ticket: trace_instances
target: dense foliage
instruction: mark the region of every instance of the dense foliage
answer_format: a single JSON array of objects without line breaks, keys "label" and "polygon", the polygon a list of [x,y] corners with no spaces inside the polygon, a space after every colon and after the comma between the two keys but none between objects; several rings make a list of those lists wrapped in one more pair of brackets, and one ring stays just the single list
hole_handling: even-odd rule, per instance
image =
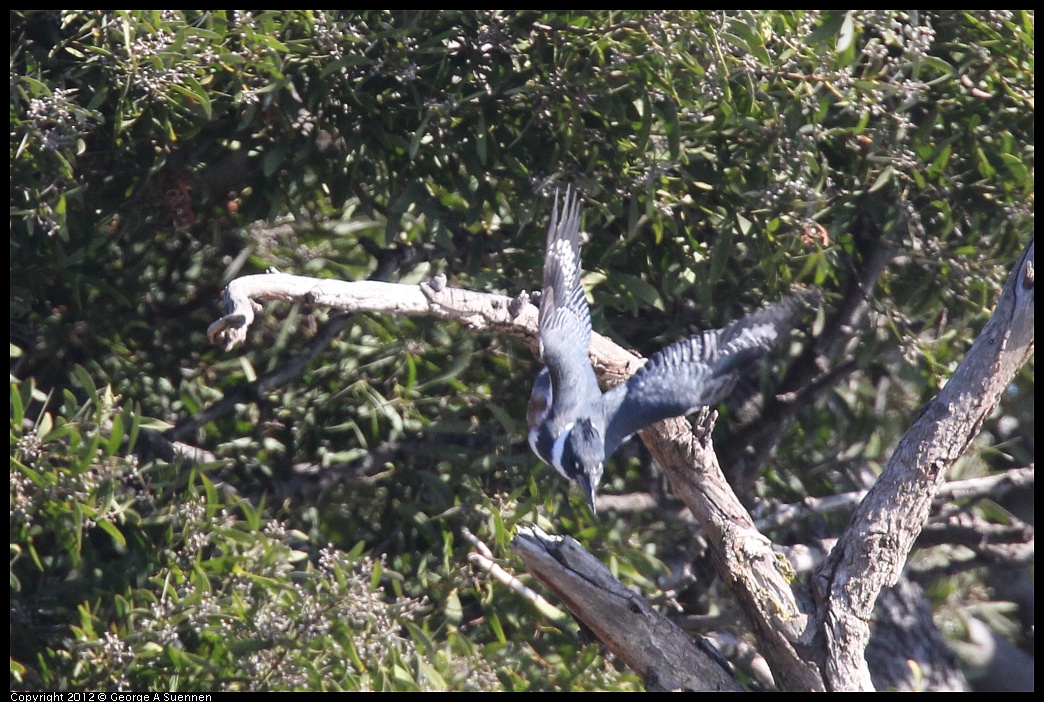
[{"label": "dense foliage", "polygon": [[[522,416],[536,362],[523,343],[433,320],[357,315],[302,376],[183,437],[173,428],[234,389],[280,367],[326,319],[327,311],[272,305],[244,348],[226,355],[204,338],[222,287],[237,275],[275,269],[311,276],[417,282],[443,272],[454,286],[513,294],[538,285],[552,194],[572,183],[585,192],[585,269],[596,329],[645,354],[698,329],[721,325],[803,283],[840,295],[873,260],[881,272],[864,293],[872,309],[858,343],[832,360],[849,366],[785,432],[770,463],[739,484],[747,501],[769,505],[860,488],[871,479],[920,405],[943,384],[989,313],[1011,264],[1033,234],[1033,13],[1000,11],[662,12],[330,11],[90,11],[11,12],[11,685],[53,689],[632,689],[639,680],[467,563],[473,533],[512,569],[507,543],[519,520],[543,520],[589,545],[623,579],[677,610],[729,612],[704,582],[691,602],[663,578],[697,556],[688,525],[667,510],[592,517],[579,496],[528,452]],[[973,476],[1033,462],[1032,364],[956,472]],[[1020,643],[1020,619],[999,603],[981,569],[931,580],[937,623],[958,640],[973,615]],[[607,470],[606,491],[663,493],[659,477],[637,445]],[[202,461],[162,460],[140,450],[141,434],[161,430],[206,452]],[[793,542],[842,529],[844,515],[827,515],[774,537]],[[734,423],[721,422],[719,444],[740,445]]]}]

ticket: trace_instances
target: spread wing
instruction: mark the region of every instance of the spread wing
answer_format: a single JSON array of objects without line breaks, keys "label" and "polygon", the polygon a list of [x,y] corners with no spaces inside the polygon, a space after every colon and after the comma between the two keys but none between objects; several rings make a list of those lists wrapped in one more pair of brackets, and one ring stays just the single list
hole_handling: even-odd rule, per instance
[{"label": "spread wing", "polygon": [[606,458],[629,435],[657,421],[671,417],[686,415],[701,406],[714,405],[729,395],[742,375],[747,374],[758,361],[786,338],[818,291],[806,291],[791,296],[773,305],[761,309],[721,329],[703,332],[669,346],[659,352],[624,384],[618,386],[602,397],[609,421],[606,431]]},{"label": "spread wing", "polygon": [[591,317],[585,294],[580,282],[579,199],[576,194],[567,190],[564,203],[556,201],[548,233],[539,314],[539,343],[541,359],[550,372],[552,405],[550,411],[551,421],[564,425],[571,423],[578,407],[598,393],[597,383],[588,357],[591,335]]}]

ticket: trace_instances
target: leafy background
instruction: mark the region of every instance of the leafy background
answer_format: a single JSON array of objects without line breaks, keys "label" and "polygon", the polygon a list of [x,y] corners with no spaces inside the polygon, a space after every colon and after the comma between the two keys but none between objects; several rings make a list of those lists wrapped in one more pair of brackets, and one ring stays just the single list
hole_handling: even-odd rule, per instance
[{"label": "leafy background", "polygon": [[[193,463],[143,453],[139,437],[174,426],[292,357],[330,316],[327,310],[270,304],[244,347],[224,354],[204,338],[223,286],[236,276],[270,269],[320,277],[416,283],[442,272],[455,286],[512,295],[538,285],[551,197],[569,184],[584,191],[585,277],[597,330],[645,354],[696,330],[721,325],[803,283],[839,291],[868,256],[883,257],[865,331],[842,357],[853,369],[802,412],[741,494],[763,506],[860,488],[872,478],[919,407],[944,383],[988,315],[1011,264],[1033,234],[1033,13],[1022,11],[508,12],[486,11],[12,11],[11,16],[11,686],[53,689],[637,689],[636,676],[468,565],[473,537],[488,544],[507,567],[520,571],[506,546],[516,521],[540,520],[583,541],[623,579],[669,609],[719,614],[721,628],[740,626],[720,585],[668,594],[670,575],[700,555],[688,524],[666,510],[592,517],[578,496],[528,452],[522,418],[536,359],[522,342],[429,319],[357,314],[303,375],[176,439],[203,451]],[[927,581],[937,623],[957,642],[974,616],[1023,646],[1033,630],[981,567]],[[977,475],[1033,462],[1032,361],[953,476]],[[604,491],[663,493],[662,480],[638,445],[615,458]],[[847,517],[831,515],[772,536],[787,543],[838,533]],[[735,423],[722,421],[718,445],[738,442]],[[918,558],[953,556],[927,549]]]}]

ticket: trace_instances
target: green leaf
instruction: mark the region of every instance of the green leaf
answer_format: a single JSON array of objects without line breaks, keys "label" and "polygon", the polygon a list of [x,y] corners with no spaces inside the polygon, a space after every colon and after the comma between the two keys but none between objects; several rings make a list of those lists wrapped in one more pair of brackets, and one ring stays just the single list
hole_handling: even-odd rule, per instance
[{"label": "green leaf", "polygon": [[940,78],[949,78],[955,75],[956,71],[953,65],[936,55],[929,54],[922,57],[921,60],[924,65],[932,68],[940,74]]},{"label": "green leaf", "polygon": [[507,644],[507,638],[500,620],[499,616],[497,616],[496,612],[492,612],[489,617],[488,622],[490,627],[497,639],[502,644]]},{"label": "green leaf", "polygon": [[287,148],[285,144],[277,144],[266,153],[263,160],[263,172],[266,177],[270,177],[280,168],[284,161],[287,152]]},{"label": "green leaf", "polygon": [[43,440],[48,439],[52,429],[54,421],[52,415],[48,412],[44,412],[37,424],[35,428],[36,434]]},{"label": "green leaf", "polygon": [[839,31],[835,48],[836,54],[842,54],[848,51],[851,47],[854,40],[855,31],[854,22],[854,11],[846,11]]},{"label": "green leaf", "polygon": [[212,106],[207,89],[198,82],[195,78],[187,77],[185,82],[189,87],[193,96],[203,111],[204,116],[208,120],[212,119]]},{"label": "green leaf", "polygon": [[408,156],[411,161],[414,159],[419,149],[422,140],[426,132],[427,126],[432,118],[436,113],[430,110],[422,120],[417,129],[413,132],[408,149]]},{"label": "green leaf", "polygon": [[129,428],[126,432],[127,436],[127,444],[131,451],[135,450],[137,444],[137,440],[141,426],[140,422],[141,418],[137,411],[137,405],[131,402],[129,406],[122,411],[125,417],[123,421],[125,426],[129,424]]},{"label": "green leaf", "polygon": [[24,410],[22,402],[20,384],[16,384],[12,383],[10,387],[11,415],[11,426],[20,428],[24,418]]},{"label": "green leaf", "polygon": [[1015,178],[1019,185],[1024,187],[1030,184],[1029,170],[1019,158],[1009,153],[1001,153],[1000,157],[1004,162],[1008,169]]},{"label": "green leaf", "polygon": [[459,624],[463,618],[463,609],[459,598],[457,589],[453,589],[448,595],[444,603],[443,610],[447,620],[454,624]]},{"label": "green leaf", "polygon": [[[47,444],[57,441],[67,436],[72,437],[79,437],[79,429],[77,425],[73,423],[66,423],[42,434],[40,437],[42,443]],[[71,441],[70,444],[75,443]]]},{"label": "green leaf", "polygon": [[425,687],[432,688],[439,690],[448,690],[448,685],[445,680],[437,670],[428,663],[425,659],[421,658],[418,662],[420,672],[423,678],[427,680],[429,684]]},{"label": "green leaf", "polygon": [[722,227],[719,238],[711,252],[710,259],[710,270],[708,283],[713,284],[721,280],[724,271],[728,262],[733,254],[733,246],[734,228],[730,226]]},{"label": "green leaf", "polygon": [[74,374],[81,388],[86,391],[92,402],[96,405],[98,404],[98,397],[97,390],[90,375],[83,366],[77,364],[74,368]]},{"label": "green leaf", "polygon": [[651,101],[648,93],[643,91],[640,100],[635,100],[634,105],[640,116],[641,121],[636,136],[636,149],[638,153],[643,154],[646,152],[650,138],[653,122],[653,111]]},{"label": "green leaf", "polygon": [[681,156],[681,128],[677,106],[673,100],[669,98],[659,104],[659,110],[663,116],[669,145],[669,156],[672,161],[678,161]]},{"label": "green leaf", "polygon": [[169,423],[159,419],[148,417],[141,417],[139,425],[141,428],[163,432],[173,428],[175,425]]},{"label": "green leaf", "polygon": [[127,545],[126,539],[120,530],[113,524],[107,520],[103,519],[95,523],[108,534],[122,547],[126,547]]},{"label": "green leaf", "polygon": [[806,42],[811,45],[830,42],[836,46],[837,44],[835,37],[839,35],[849,15],[849,11],[842,11],[835,10],[831,11],[824,11],[822,22],[806,37]]},{"label": "green leaf", "polygon": [[887,185],[890,181],[895,173],[895,172],[892,166],[887,166],[878,176],[868,190],[869,193],[874,193]]},{"label": "green leaf", "polygon": [[123,421],[121,414],[115,414],[112,418],[112,425],[110,434],[105,449],[107,456],[113,456],[117,455],[124,438]]},{"label": "green leaf", "polygon": [[369,66],[373,65],[373,60],[365,56],[353,55],[349,55],[325,64],[320,72],[320,78],[324,78],[348,68],[358,66]]}]

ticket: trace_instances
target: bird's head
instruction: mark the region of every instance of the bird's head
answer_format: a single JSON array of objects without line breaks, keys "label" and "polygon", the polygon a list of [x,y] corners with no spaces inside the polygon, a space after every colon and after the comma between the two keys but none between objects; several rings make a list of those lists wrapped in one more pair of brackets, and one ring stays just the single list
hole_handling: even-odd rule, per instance
[{"label": "bird's head", "polygon": [[603,435],[588,418],[579,418],[574,425],[567,440],[561,463],[566,476],[579,484],[593,511],[595,511],[595,498],[603,473],[603,464],[605,456],[605,447]]}]

